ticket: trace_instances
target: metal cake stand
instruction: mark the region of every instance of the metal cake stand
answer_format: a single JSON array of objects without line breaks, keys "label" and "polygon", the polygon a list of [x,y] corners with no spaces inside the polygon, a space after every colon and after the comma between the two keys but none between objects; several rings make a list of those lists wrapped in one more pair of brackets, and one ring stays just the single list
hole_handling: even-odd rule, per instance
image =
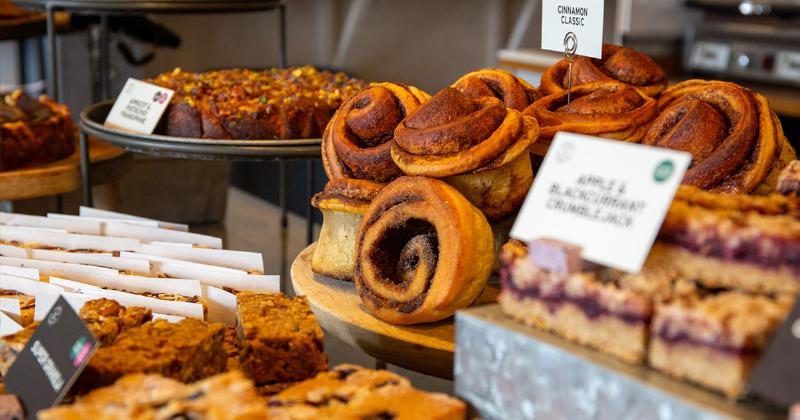
[{"label": "metal cake stand", "polygon": [[[308,159],[309,179],[307,193],[309,202],[314,191],[313,160],[319,158],[321,153],[321,139],[283,140],[218,140],[139,134],[104,126],[104,122],[115,101],[105,101],[87,107],[81,112],[79,126],[82,188],[84,205],[92,206],[91,167],[88,163],[90,154],[90,136],[115,146],[131,151],[153,156],[205,160],[254,161],[267,161],[276,160],[280,162],[279,195],[281,218],[281,255],[281,290],[286,292],[288,283],[286,266],[288,219],[286,160]],[[306,223],[307,242],[311,244],[313,232],[313,215],[309,204],[306,213]]]}]

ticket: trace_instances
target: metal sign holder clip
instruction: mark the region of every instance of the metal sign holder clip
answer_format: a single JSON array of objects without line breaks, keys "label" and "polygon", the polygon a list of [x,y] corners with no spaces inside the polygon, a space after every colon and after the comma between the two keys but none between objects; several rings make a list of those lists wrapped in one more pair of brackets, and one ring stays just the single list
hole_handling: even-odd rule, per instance
[{"label": "metal sign holder clip", "polygon": [[568,62],[568,80],[567,101],[567,105],[569,105],[571,101],[571,92],[573,81],[572,75],[572,71],[573,63],[577,54],[576,54],[578,42],[577,37],[574,32],[571,31],[566,33],[563,41],[564,45],[564,51],[565,57]]}]

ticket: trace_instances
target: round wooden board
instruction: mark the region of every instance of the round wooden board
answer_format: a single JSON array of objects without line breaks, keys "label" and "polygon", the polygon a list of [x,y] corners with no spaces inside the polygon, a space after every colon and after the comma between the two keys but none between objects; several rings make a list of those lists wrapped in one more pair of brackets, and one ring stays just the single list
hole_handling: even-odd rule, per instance
[{"label": "round wooden board", "polygon": [[[453,370],[453,358],[455,347],[455,327],[453,318],[430,324],[408,326],[392,325],[373,317],[365,311],[352,283],[316,275],[311,271],[311,258],[313,254],[314,244],[301,251],[291,266],[291,278],[295,294],[306,296],[318,321],[325,331],[353,347],[363,351],[371,356],[388,363],[425,374],[452,380]],[[477,304],[496,302],[497,289],[490,285],[479,298]]]},{"label": "round wooden board", "polygon": [[[81,185],[79,149],[68,158],[46,164],[14,170],[0,172],[0,201],[9,200],[15,200],[63,194],[77,190]],[[124,150],[90,138],[90,157],[92,164],[92,178],[93,184],[101,184],[119,178],[130,169],[132,163],[130,155]]]}]

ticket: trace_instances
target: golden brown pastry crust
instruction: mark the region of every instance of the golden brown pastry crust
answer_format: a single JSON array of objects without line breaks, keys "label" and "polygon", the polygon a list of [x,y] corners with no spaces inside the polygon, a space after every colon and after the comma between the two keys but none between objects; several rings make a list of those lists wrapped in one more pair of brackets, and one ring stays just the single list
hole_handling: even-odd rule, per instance
[{"label": "golden brown pastry crust", "polygon": [[[601,60],[580,56],[573,62],[573,88],[580,84],[604,81],[618,81],[639,89],[644,94],[651,97],[656,97],[667,87],[668,81],[663,71],[658,64],[649,57],[630,48],[614,45],[604,44],[603,47]],[[540,89],[545,96],[565,91],[568,85],[568,62],[565,58],[549,68],[542,76]]]},{"label": "golden brown pastry crust", "polygon": [[451,176],[496,168],[510,162],[525,151],[538,136],[538,126],[535,120],[523,116],[520,112],[505,107],[499,99],[488,97],[470,98],[451,88],[445,88],[404,120],[395,131],[395,143],[392,148],[392,158],[406,174],[439,177]]},{"label": "golden brown pastry crust", "polygon": [[501,69],[487,68],[488,69],[477,70],[466,74],[460,78],[451,86],[466,95],[471,97],[490,96],[502,100],[506,107],[521,111],[541,97],[538,91],[524,80],[507,71]]},{"label": "golden brown pastry crust", "polygon": [[565,131],[633,142],[640,141],[647,129],[648,125],[657,112],[657,102],[640,91],[625,84],[617,82],[595,82],[573,87],[570,104],[567,106],[567,92],[564,91],[544,97],[525,109],[524,114],[535,117],[541,127],[540,140],[534,143],[533,152],[540,155],[545,154],[551,140],[557,131]]},{"label": "golden brown pastry crust", "polygon": [[392,148],[392,158],[406,174],[441,177],[460,191],[491,220],[496,220],[511,214],[519,208],[532,182],[533,175],[527,150],[537,138],[539,130],[535,119],[524,116],[517,110],[508,108],[497,98],[484,96],[471,98],[452,88],[445,88],[403,121],[395,130],[395,143]]},{"label": "golden brown pastry crust", "polygon": [[684,183],[719,192],[770,193],[776,184],[779,172],[796,154],[783,134],[780,123],[765,97],[733,83],[717,81],[689,80],[673,86],[664,91],[658,101],[659,113],[643,138],[642,143],[690,152],[693,156],[693,163],[684,176]]},{"label": "golden brown pastry crust", "polygon": [[315,246],[311,264],[312,271],[317,274],[346,281],[352,281],[355,259],[355,242],[362,215],[367,211],[370,203],[384,186],[368,180],[350,179],[332,179],[326,185],[324,190],[314,195],[311,204],[323,212],[323,222],[318,240]]},{"label": "golden brown pastry crust", "polygon": [[395,83],[377,83],[344,103],[335,114],[326,128],[323,136],[322,153],[324,167],[329,179],[354,178],[367,179],[379,182],[386,182],[399,176],[403,173],[392,160],[390,152],[393,142],[393,136],[396,126],[409,114],[430,98],[428,94],[414,87]]},{"label": "golden brown pastry crust", "polygon": [[433,322],[449,317],[458,309],[468,306],[480,295],[491,272],[494,259],[491,228],[483,214],[473,206],[454,188],[441,181],[425,177],[401,177],[385,187],[372,202],[361,224],[356,245],[356,262],[354,279],[360,298],[369,312],[384,321],[396,324],[413,324]]},{"label": "golden brown pastry crust", "polygon": [[385,185],[367,180],[344,178],[346,179],[332,179],[328,181],[323,190],[312,197],[311,205],[322,210],[334,210],[345,211],[363,214],[370,203]]}]

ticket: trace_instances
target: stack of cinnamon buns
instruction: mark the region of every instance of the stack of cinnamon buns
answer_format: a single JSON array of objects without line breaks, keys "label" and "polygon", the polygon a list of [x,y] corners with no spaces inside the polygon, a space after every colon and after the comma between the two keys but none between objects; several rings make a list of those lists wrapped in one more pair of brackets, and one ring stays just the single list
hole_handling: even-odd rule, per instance
[{"label": "stack of cinnamon buns", "polygon": [[763,95],[729,82],[691,80],[668,87],[666,75],[652,59],[630,48],[606,45],[601,59],[579,58],[573,63],[571,101],[568,105],[566,61],[559,62],[546,71],[538,89],[510,73],[496,68],[470,72],[432,96],[415,87],[396,83],[375,83],[344,103],[333,116],[323,135],[322,157],[329,182],[311,201],[324,214],[324,222],[311,264],[316,274],[354,282],[366,310],[389,323],[412,324],[441,321],[478,298],[497,263],[497,254],[532,183],[537,164],[557,131],[567,131],[691,152],[694,159],[683,183],[716,193],[767,194],[776,187],[779,172],[797,157]]}]

